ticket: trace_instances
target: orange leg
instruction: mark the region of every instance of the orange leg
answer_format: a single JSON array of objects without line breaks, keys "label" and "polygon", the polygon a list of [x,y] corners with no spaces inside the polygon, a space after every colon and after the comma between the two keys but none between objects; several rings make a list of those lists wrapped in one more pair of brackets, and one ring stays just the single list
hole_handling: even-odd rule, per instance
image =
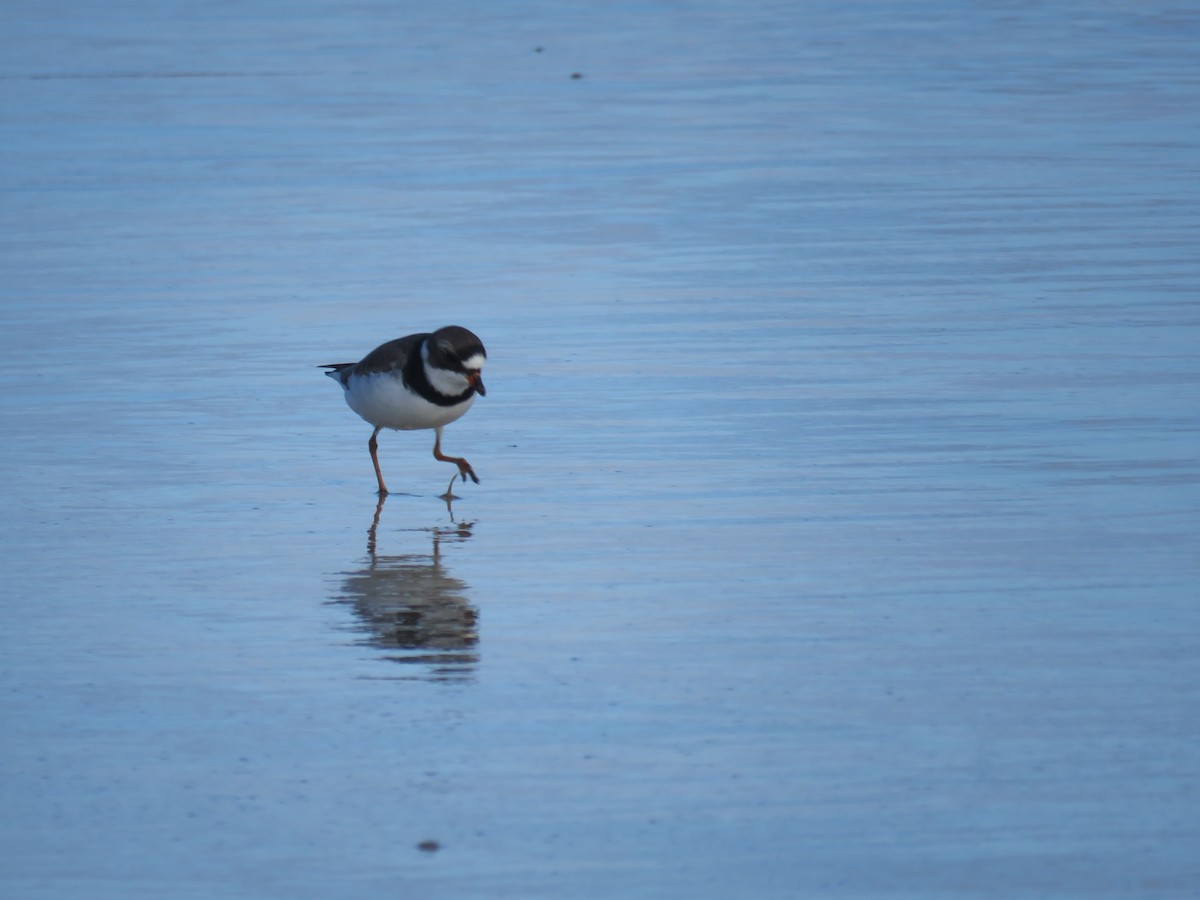
[{"label": "orange leg", "polygon": [[[439,427],[435,429],[436,436],[433,451],[434,459],[453,463],[458,467],[458,474],[454,477],[461,477],[464,482],[469,478],[478,485],[479,480],[469,463],[464,459],[445,455],[441,452],[440,443],[443,428]],[[453,476],[445,494],[449,496],[454,480]]]},{"label": "orange leg", "polygon": [[368,444],[371,457],[378,483],[379,490],[378,492],[382,497],[389,493],[382,476],[381,470],[377,456],[377,451],[378,447],[377,436],[382,427],[377,427],[374,431],[370,439]]}]

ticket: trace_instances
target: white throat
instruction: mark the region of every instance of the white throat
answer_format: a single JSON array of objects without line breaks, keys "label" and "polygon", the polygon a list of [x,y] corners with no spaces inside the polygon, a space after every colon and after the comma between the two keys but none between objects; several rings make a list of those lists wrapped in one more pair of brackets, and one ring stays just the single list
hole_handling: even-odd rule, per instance
[{"label": "white throat", "polygon": [[465,376],[461,373],[432,366],[428,361],[428,347],[422,343],[421,351],[426,377],[435,391],[447,397],[453,397],[463,394],[471,385]]}]

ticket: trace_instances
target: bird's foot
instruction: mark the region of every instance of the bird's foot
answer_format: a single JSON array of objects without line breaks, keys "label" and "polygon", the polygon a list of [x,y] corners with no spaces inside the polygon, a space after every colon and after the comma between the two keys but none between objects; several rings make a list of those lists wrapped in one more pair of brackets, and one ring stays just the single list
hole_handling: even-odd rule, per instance
[{"label": "bird's foot", "polygon": [[458,459],[457,463],[459,470],[459,475],[465,483],[468,477],[476,484],[480,483],[478,478],[467,461],[463,459]]}]

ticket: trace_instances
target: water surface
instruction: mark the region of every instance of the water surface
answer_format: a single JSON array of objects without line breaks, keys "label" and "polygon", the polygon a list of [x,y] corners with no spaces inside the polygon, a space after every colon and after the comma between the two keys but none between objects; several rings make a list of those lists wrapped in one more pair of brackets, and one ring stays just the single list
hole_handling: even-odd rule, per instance
[{"label": "water surface", "polygon": [[[1197,887],[1199,486],[1197,15],[1176,4],[729,3],[390,4],[10,5],[0,61],[0,238],[4,611],[0,887],[18,897],[566,897],[1187,896]],[[425,433],[382,435],[381,458],[394,494],[379,506],[362,424],[315,366],[359,357],[383,340],[453,322],[473,328],[489,346],[488,395],[446,432],[445,447],[480,473],[450,509],[437,498],[449,475]]]}]

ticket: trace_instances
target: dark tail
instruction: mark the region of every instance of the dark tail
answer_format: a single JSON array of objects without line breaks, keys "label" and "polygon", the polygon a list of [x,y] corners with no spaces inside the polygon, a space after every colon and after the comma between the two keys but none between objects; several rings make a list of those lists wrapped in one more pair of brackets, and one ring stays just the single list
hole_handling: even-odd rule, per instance
[{"label": "dark tail", "polygon": [[356,363],[344,363],[342,364],[325,364],[317,367],[326,370],[324,374],[338,381],[344,385],[342,375],[343,371],[353,367]]}]

